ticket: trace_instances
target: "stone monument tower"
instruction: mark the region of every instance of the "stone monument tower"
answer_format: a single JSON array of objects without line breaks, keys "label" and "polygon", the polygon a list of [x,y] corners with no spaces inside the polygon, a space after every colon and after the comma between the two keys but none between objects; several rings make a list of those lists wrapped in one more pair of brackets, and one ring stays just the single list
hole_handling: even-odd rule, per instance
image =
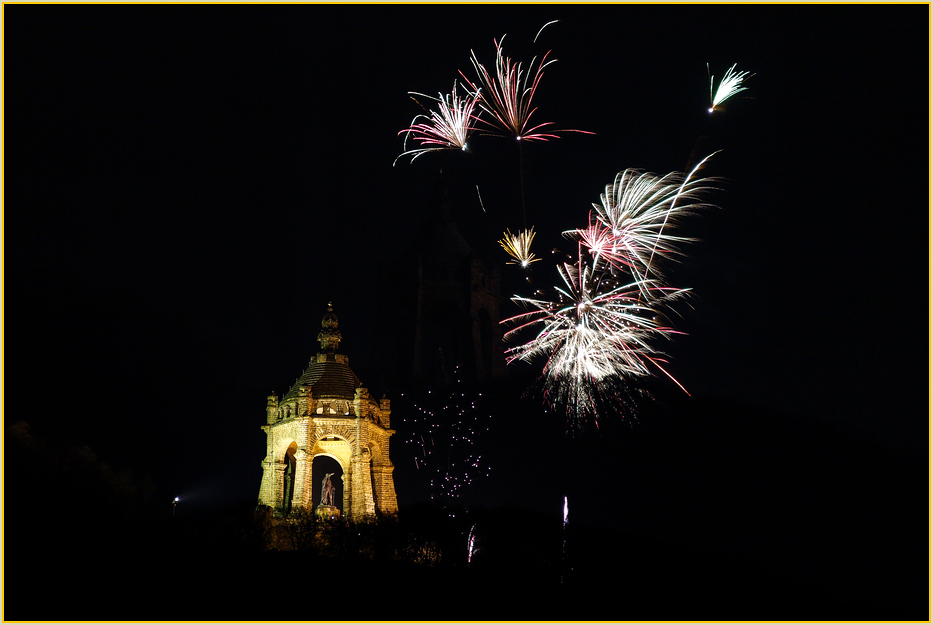
[{"label": "stone monument tower", "polygon": [[[340,514],[356,522],[373,518],[378,514],[397,513],[397,500],[392,472],[394,467],[389,458],[390,438],[394,432],[390,427],[390,400],[374,400],[349,366],[347,355],[336,353],[341,337],[337,318],[330,303],[317,338],[321,348],[291,389],[281,398],[271,394],[267,401],[267,424],[262,427],[267,437],[267,454],[262,463],[263,473],[258,502],[286,515],[293,508],[316,508],[319,515],[331,517]],[[342,471],[325,473],[314,460],[322,457],[332,458]],[[342,501],[335,498],[335,483],[342,484]]]}]

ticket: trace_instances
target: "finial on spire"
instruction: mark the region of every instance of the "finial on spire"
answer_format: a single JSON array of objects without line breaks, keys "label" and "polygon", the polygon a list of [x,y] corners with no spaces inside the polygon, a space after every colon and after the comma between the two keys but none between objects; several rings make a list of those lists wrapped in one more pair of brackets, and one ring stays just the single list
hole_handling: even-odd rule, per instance
[{"label": "finial on spire", "polygon": [[337,329],[338,325],[338,319],[333,310],[332,302],[328,302],[328,307],[327,311],[324,315],[321,323],[322,329],[316,338],[320,342],[322,351],[332,355],[336,350],[339,343],[342,338],[340,331]]}]

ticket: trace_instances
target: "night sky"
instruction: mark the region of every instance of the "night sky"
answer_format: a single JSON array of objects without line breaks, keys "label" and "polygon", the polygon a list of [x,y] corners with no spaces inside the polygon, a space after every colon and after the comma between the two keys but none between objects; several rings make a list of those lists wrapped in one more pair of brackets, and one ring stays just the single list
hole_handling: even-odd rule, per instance
[{"label": "night sky", "polygon": [[[42,436],[90,448],[110,464],[150,478],[167,497],[181,495],[194,506],[254,500],[260,484],[267,394],[284,394],[308,364],[328,301],[334,304],[351,367],[376,396],[404,393],[378,355],[380,311],[394,305],[403,254],[417,245],[441,168],[450,182],[461,232],[481,257],[502,268],[505,295],[527,294],[523,275],[494,244],[501,231],[521,229],[521,194],[542,251],[565,244],[561,231],[585,226],[591,205],[618,172],[631,167],[664,174],[683,169],[695,148],[717,150],[707,173],[724,178],[713,208],[693,218],[684,234],[700,239],[669,273],[673,284],[694,289],[675,324],[687,334],[666,347],[672,373],[698,402],[731,408],[738,424],[758,446],[733,456],[772,457],[775,476],[801,456],[821,458],[841,480],[865,460],[841,448],[855,440],[877,458],[898,458],[877,483],[845,486],[857,499],[893,487],[913,501],[876,532],[898,535],[927,562],[929,321],[929,5],[871,6],[470,6],[5,6],[5,426],[24,420]],[[503,33],[507,53],[525,67],[550,49],[557,62],[546,68],[533,118],[557,128],[593,131],[526,145],[521,176],[514,140],[476,137],[470,153],[440,153],[392,163],[403,150],[399,134],[421,110],[407,93],[448,94],[460,70],[472,78],[470,50],[489,66]],[[493,502],[553,508],[562,493],[536,484],[513,498],[509,476],[536,450],[519,445],[515,453],[498,452]],[[733,64],[754,74],[744,92],[710,117],[708,68],[718,78]],[[638,431],[655,432],[647,414],[624,432],[628,479],[649,487],[675,478],[638,471]],[[587,471],[571,464],[607,441],[577,438],[578,449],[546,474]],[[402,509],[417,497],[405,483],[409,462],[395,446],[396,484]],[[720,431],[692,424],[713,458]],[[533,267],[538,283],[559,284],[552,262]],[[690,534],[660,525],[656,535],[690,541]],[[540,443],[549,449],[565,445],[558,427]],[[742,492],[734,492],[732,520],[740,526]],[[639,512],[628,508],[625,516],[637,528]],[[904,530],[902,511],[916,515]]]}]

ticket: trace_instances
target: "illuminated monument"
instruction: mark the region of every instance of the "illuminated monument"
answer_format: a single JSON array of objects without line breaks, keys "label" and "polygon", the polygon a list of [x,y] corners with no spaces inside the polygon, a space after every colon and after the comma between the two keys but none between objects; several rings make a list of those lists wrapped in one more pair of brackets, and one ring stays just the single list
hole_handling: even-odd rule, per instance
[{"label": "illuminated monument", "polygon": [[[320,516],[343,515],[353,521],[362,521],[397,512],[397,500],[389,455],[389,440],[394,431],[390,429],[390,403],[389,399],[374,400],[349,366],[347,356],[336,352],[341,337],[337,317],[329,304],[318,338],[321,348],[291,389],[280,399],[273,394],[267,398],[267,424],[262,427],[267,437],[267,454],[262,463],[263,473],[258,502],[285,514],[296,508],[315,508]],[[341,471],[328,472],[325,457],[337,462]],[[333,495],[342,484],[342,497]]]}]

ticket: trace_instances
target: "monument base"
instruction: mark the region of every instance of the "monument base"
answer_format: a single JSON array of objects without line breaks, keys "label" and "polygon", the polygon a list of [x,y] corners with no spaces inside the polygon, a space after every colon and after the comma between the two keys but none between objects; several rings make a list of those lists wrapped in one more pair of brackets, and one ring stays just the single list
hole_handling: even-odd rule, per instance
[{"label": "monument base", "polygon": [[336,508],[335,506],[322,504],[316,507],[315,512],[318,519],[325,520],[339,520],[341,513],[340,509]]}]

